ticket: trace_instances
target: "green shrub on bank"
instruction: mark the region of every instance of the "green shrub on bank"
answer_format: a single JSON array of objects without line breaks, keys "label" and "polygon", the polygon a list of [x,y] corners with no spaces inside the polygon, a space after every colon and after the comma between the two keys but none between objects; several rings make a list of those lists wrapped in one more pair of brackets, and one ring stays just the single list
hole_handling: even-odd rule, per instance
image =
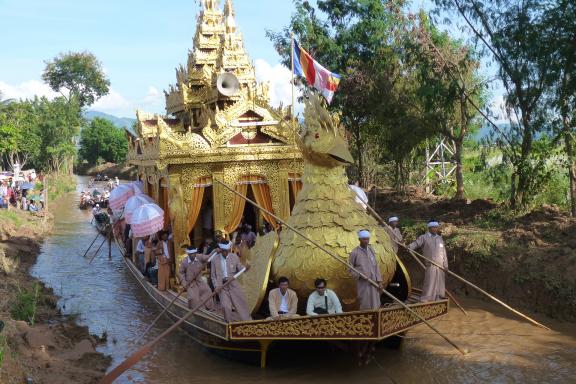
[{"label": "green shrub on bank", "polygon": [[34,288],[32,292],[26,289],[22,289],[18,286],[18,292],[16,297],[15,302],[12,306],[11,313],[12,318],[16,320],[26,321],[32,326],[34,325],[35,321],[38,299],[40,292],[40,288],[38,283],[35,283]]},{"label": "green shrub on bank", "polygon": [[12,210],[4,209],[0,209],[0,223],[4,222],[8,222],[16,228],[21,228],[19,227],[23,224],[22,219],[17,213]]},{"label": "green shrub on bank", "polygon": [[76,190],[76,180],[73,175],[63,174],[51,174],[46,176],[45,183],[49,184],[48,185],[48,196],[49,202],[52,201],[65,194]]}]

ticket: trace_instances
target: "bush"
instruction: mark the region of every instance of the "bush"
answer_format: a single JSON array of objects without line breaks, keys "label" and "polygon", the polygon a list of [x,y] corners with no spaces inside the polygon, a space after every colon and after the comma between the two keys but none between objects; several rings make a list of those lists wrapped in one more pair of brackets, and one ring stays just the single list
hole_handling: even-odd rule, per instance
[{"label": "bush", "polygon": [[36,315],[36,311],[38,299],[40,288],[38,283],[35,283],[33,292],[18,287],[18,293],[16,297],[15,302],[11,310],[11,316],[16,320],[27,321],[30,325],[34,325]]}]

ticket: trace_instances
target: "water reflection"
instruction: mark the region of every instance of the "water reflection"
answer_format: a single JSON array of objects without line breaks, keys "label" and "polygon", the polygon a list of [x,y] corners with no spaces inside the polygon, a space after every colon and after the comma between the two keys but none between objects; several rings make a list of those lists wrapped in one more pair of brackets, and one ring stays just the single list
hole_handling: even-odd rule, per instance
[{"label": "water reflection", "polygon": [[[233,381],[237,383],[270,382],[284,383],[305,382],[335,383],[361,381],[368,383],[454,383],[572,382],[576,376],[576,335],[572,325],[545,320],[557,330],[548,332],[518,321],[492,305],[472,300],[463,300],[470,312],[470,317],[463,317],[460,312],[452,311],[448,317],[434,322],[445,333],[461,345],[473,351],[469,356],[462,357],[428,329],[420,327],[409,333],[401,350],[378,349],[375,363],[359,369],[349,355],[326,348],[318,350],[310,348],[289,349],[280,351],[272,349],[269,369],[265,370],[224,359],[206,351],[180,331],[175,332],[157,346],[156,350],[120,378],[117,383],[221,383]],[[65,314],[78,314],[80,323],[89,326],[91,333],[100,335],[107,332],[108,342],[98,350],[112,356],[115,366],[135,349],[133,342],[159,312],[156,304],[141,291],[138,284],[125,268],[118,250],[113,246],[111,261],[105,245],[91,264],[82,255],[97,234],[91,223],[91,212],[78,210],[78,194],[72,194],[51,207],[56,218],[53,235],[45,241],[33,274],[48,284],[61,298],[59,304]],[[157,335],[172,323],[164,318],[151,331],[150,336]],[[86,187],[87,178],[79,178],[78,191]]]}]

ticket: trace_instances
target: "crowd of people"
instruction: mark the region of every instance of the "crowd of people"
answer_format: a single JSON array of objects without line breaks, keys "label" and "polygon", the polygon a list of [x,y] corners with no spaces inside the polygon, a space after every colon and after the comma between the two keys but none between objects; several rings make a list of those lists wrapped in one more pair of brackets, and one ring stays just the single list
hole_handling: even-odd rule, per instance
[{"label": "crowd of people", "polygon": [[42,189],[36,193],[33,184],[30,182],[17,182],[10,179],[0,181],[0,209],[18,209],[33,212],[38,212],[44,210],[44,190]]}]

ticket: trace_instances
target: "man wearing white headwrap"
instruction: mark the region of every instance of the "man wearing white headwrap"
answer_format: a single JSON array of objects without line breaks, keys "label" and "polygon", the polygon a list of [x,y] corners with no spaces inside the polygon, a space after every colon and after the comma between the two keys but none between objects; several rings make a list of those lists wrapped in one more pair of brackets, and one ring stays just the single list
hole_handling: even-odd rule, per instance
[{"label": "man wearing white headwrap", "polygon": [[398,254],[399,243],[403,242],[403,237],[398,226],[399,224],[399,219],[397,216],[393,216],[388,219],[388,226],[385,227],[386,232],[387,232],[391,239],[393,251]]},{"label": "man wearing white headwrap", "polygon": [[[180,281],[182,286],[187,287],[188,304],[189,308],[195,308],[212,294],[211,290],[202,274],[202,273],[210,256],[198,252],[198,250],[192,247],[188,247],[186,250],[187,257],[181,262],[179,269]],[[208,302],[204,304],[205,309],[211,310],[214,306],[213,300],[208,300]]]},{"label": "man wearing white headwrap", "polygon": [[[444,243],[439,231],[439,222],[432,220],[427,225],[429,231],[425,234],[420,236],[412,243],[408,246],[410,250],[415,250],[421,248],[423,256],[448,269],[448,263],[446,251]],[[423,302],[433,301],[445,298],[445,272],[428,261],[425,261],[426,267],[422,295],[420,300]]]},{"label": "man wearing white headwrap", "polygon": [[[358,234],[360,245],[354,249],[349,256],[349,264],[356,269],[372,280],[376,282],[380,285],[382,284],[382,279],[375,252],[369,244],[370,240],[370,233],[366,230],[360,230]],[[377,309],[381,307],[380,294],[380,290],[362,277],[350,268],[350,272],[357,281],[357,300],[359,304],[359,309],[364,310]]]},{"label": "man wearing white headwrap", "polygon": [[[244,293],[239,283],[235,280],[223,288],[223,285],[237,273],[244,268],[238,256],[234,253],[230,252],[232,246],[231,242],[227,241],[219,244],[219,249],[214,252],[218,253],[211,259],[211,275],[212,283],[216,292],[218,293],[221,305],[224,313],[224,317],[227,322],[252,320],[245,297]],[[247,264],[246,271],[251,267]]]}]

